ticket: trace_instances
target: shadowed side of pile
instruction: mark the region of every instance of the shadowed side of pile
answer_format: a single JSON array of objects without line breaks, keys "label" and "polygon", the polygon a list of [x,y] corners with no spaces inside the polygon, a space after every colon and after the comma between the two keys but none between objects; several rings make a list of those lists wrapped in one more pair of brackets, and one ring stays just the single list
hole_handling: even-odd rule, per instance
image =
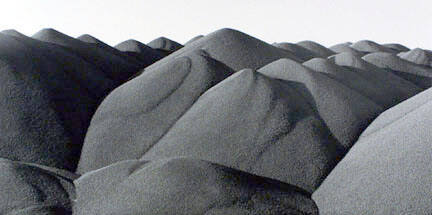
[{"label": "shadowed side of pile", "polygon": [[113,47],[88,34],[84,34],[76,38],[76,39],[89,44],[90,45],[95,46],[100,49],[114,56],[119,56],[117,57],[122,58],[128,61],[129,63],[139,65],[140,68],[144,68],[149,65],[158,60],[153,58],[157,57],[161,55],[156,51],[154,49],[152,53],[146,53],[147,55],[146,56],[149,60],[154,59],[152,62],[142,61],[135,56],[132,56],[128,53],[124,53]]},{"label": "shadowed side of pile", "polygon": [[139,71],[141,65],[138,65],[121,56],[113,54],[104,50],[93,44],[86,43],[61,33],[53,29],[43,29],[32,36],[32,38],[43,41],[52,43],[66,47],[80,56],[88,62],[93,64],[106,74],[110,79],[114,81],[118,84],[122,83],[135,73]]},{"label": "shadowed side of pile", "polygon": [[103,73],[62,47],[32,39],[24,36],[10,36],[10,34],[0,34],[1,87],[0,92],[2,99],[0,103],[0,109],[2,110],[1,125],[2,140],[0,150],[0,157],[16,160],[36,163],[75,171],[83,140],[92,115],[101,99],[115,86]]},{"label": "shadowed side of pile", "polygon": [[372,214],[431,214],[432,184],[431,178],[432,172],[432,152],[430,144],[432,140],[431,131],[432,127],[430,121],[432,114],[431,90],[428,90],[388,110],[375,120],[361,137],[313,195],[320,209],[320,214],[361,214],[366,211]]},{"label": "shadowed side of pile", "polygon": [[59,45],[34,39],[21,34],[14,30],[0,31],[0,33],[10,36],[9,38],[15,40],[15,44],[20,43],[22,47],[26,47],[25,50],[35,53],[35,57],[38,56],[42,59],[45,59],[46,63],[58,64],[63,68],[74,81],[87,88],[92,97],[99,99],[106,96],[110,91],[116,87],[114,81],[110,80],[108,76],[96,66],[84,60],[81,56],[67,48]]},{"label": "shadowed side of pile", "polygon": [[317,187],[332,168],[343,153],[343,148],[333,136],[325,124],[313,108],[297,89],[297,83],[273,79],[250,69],[245,69],[234,74],[206,92],[142,158],[150,160],[180,156],[186,156],[210,161],[262,176],[268,177],[292,184],[311,192]]},{"label": "shadowed side of pile", "polygon": [[0,159],[0,189],[1,193],[0,198],[0,214],[11,215],[49,215],[72,214],[72,206],[71,202],[75,197],[75,190],[72,181],[78,177],[71,173],[66,173],[62,170],[57,170],[53,168],[46,168],[20,162],[16,162],[4,159]]},{"label": "shadowed side of pile", "polygon": [[202,93],[220,81],[232,74],[232,70],[223,64],[209,57],[202,51],[188,53],[183,57],[176,58],[166,64],[155,67],[143,74],[117,88],[102,102],[94,116],[86,136],[78,171],[82,173],[102,167],[121,160],[136,159],[140,157],[166,133],[170,128],[192,105]]},{"label": "shadowed side of pile", "polygon": [[294,186],[267,178],[260,177],[206,161],[183,158],[172,158],[164,160],[148,161],[130,160],[119,162],[98,170],[87,173],[74,182],[77,188],[77,200],[74,205],[74,214],[78,215],[115,214],[136,214],[151,215],[155,214],[178,215],[200,214],[207,215],[223,215],[227,214],[250,215],[268,215],[291,214],[295,215],[310,214],[318,214],[318,209],[306,191]]},{"label": "shadowed side of pile", "polygon": [[364,60],[381,68],[387,68],[391,70],[391,72],[413,83],[422,89],[426,89],[432,86],[432,68],[419,65],[400,58],[393,54],[381,52],[369,54],[362,57]]}]

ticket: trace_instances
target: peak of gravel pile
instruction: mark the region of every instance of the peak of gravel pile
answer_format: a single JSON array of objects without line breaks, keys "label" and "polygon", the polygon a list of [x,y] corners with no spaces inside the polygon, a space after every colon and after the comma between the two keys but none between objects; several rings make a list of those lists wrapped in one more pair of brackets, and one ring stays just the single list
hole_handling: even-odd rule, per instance
[{"label": "peak of gravel pile", "polygon": [[176,42],[165,37],[160,37],[158,38],[157,38],[146,44],[148,46],[161,52],[161,53],[165,53],[167,55],[172,53],[182,48],[184,46]]},{"label": "peak of gravel pile", "polygon": [[138,41],[133,39],[129,39],[120,43],[115,46],[114,47],[118,50],[126,54],[126,55],[136,57],[138,61],[142,64],[144,68],[163,58],[165,55],[160,53],[159,51],[152,48]]},{"label": "peak of gravel pile", "polygon": [[77,39],[84,42],[89,43],[97,44],[105,46],[109,46],[108,45],[96,38],[88,34],[84,34],[76,38]]},{"label": "peak of gravel pile", "polygon": [[385,44],[382,44],[382,46],[392,49],[398,52],[406,52],[410,50],[410,49],[403,45],[396,43],[389,43]]},{"label": "peak of gravel pile", "polygon": [[0,32],[0,33],[5,34],[11,36],[19,37],[23,38],[28,37],[23,34],[13,29],[7,29],[9,30],[4,30]]},{"label": "peak of gravel pile", "polygon": [[399,52],[399,51],[393,49],[379,44],[375,42],[368,40],[361,40],[351,45],[351,47],[359,51],[371,53],[378,52],[383,52],[395,54]]},{"label": "peak of gravel pile", "polygon": [[329,49],[336,53],[342,53],[346,52],[351,53],[357,56],[363,56],[367,54],[367,52],[360,51],[351,47],[352,43],[350,42],[345,42],[347,43],[343,43],[337,44],[333,46],[329,47]]},{"label": "peak of gravel pile", "polygon": [[185,46],[186,46],[204,37],[204,35],[200,35],[196,36],[187,41],[184,45]]},{"label": "peak of gravel pile", "polygon": [[306,40],[307,41],[303,41],[296,43],[297,45],[302,47],[310,51],[316,55],[316,56],[326,58],[324,57],[328,57],[336,53],[329,49],[315,42]]},{"label": "peak of gravel pile", "polygon": [[221,62],[236,71],[246,68],[257,69],[275,60],[282,58],[289,58],[298,61],[302,61],[290,52],[273,46],[237,30],[225,28],[216,31],[205,36],[190,45],[179,50],[149,67],[156,67],[178,57],[182,56],[191,51],[198,50],[204,50],[208,55],[216,60]]},{"label": "peak of gravel pile", "polygon": [[313,58],[319,57],[319,55],[299,45],[292,43],[282,42],[284,43],[274,43],[273,45],[279,48],[289,51],[295,55],[297,57],[305,61],[309,60]]},{"label": "peak of gravel pile", "polygon": [[415,48],[415,49],[405,52],[400,53],[397,55],[401,58],[414,63],[417,64],[427,66],[432,68],[432,52],[427,50],[424,50],[419,48]]}]

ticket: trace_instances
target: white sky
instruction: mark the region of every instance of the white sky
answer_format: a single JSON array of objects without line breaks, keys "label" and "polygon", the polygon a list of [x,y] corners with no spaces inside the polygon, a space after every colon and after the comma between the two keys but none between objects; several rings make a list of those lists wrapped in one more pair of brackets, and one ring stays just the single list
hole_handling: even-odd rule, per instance
[{"label": "white sky", "polygon": [[127,39],[133,38],[145,43],[160,36],[165,36],[182,43],[199,34],[206,34],[224,27],[230,27],[241,31],[270,43],[275,42],[297,42],[303,40],[312,40],[328,46],[347,41],[353,42],[364,39],[368,39],[381,43],[397,42],[412,48],[418,47],[432,49],[432,0],[426,0],[260,0],[149,0],[5,0],[1,0],[0,11],[0,30],[15,29],[30,36],[43,28],[50,27],[74,37],[87,33],[92,35],[111,45],[116,44]]}]

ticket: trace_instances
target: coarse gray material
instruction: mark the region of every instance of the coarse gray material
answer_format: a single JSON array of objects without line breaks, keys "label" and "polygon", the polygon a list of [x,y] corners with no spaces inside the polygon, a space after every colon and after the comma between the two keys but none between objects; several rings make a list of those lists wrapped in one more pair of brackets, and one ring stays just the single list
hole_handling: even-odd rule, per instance
[{"label": "coarse gray material", "polygon": [[71,202],[75,197],[75,191],[73,183],[74,178],[69,178],[68,175],[73,175],[73,173],[64,174],[65,170],[57,170],[53,168],[41,168],[34,165],[28,165],[24,163],[11,161],[4,159],[0,159],[0,214],[11,215],[25,214],[26,215],[49,215],[72,214],[72,206]]},{"label": "coarse gray material", "polygon": [[170,215],[224,215],[228,214],[249,215],[277,215],[284,214],[301,215],[305,214],[318,215],[318,209],[306,191],[288,184],[266,178],[260,177],[216,164],[205,161],[183,158],[172,158],[164,160],[148,161],[130,160],[119,162],[98,170],[87,173],[74,182],[77,188],[77,200],[74,205],[74,215],[125,214],[132,215],[138,214],[147,215],[163,214]]},{"label": "coarse gray material", "polygon": [[[403,108],[395,107],[386,111],[381,118],[377,119],[372,125],[384,125],[359,140],[325,180],[317,191],[313,194],[313,198],[317,203],[321,214],[343,215],[352,214],[432,214],[432,182],[431,178],[432,172],[432,149],[431,145],[432,139],[432,125],[430,121],[432,114],[432,102],[425,97],[426,92],[417,99],[413,98],[402,103]],[[389,120],[392,115],[398,116]],[[411,103],[406,105],[403,103]]]},{"label": "coarse gray material", "polygon": [[209,57],[202,51],[195,51],[175,59],[166,64],[155,67],[145,73],[115,89],[102,103],[95,114],[87,133],[78,169],[81,174],[108,165],[117,161],[129,159],[138,159],[166,133],[170,128],[190,107],[205,91],[220,81],[231,75],[234,71],[223,64]]},{"label": "coarse gray material", "polygon": [[364,60],[381,68],[386,68],[391,69],[393,73],[415,84],[421,88],[426,89],[432,86],[432,68],[419,65],[400,58],[393,54],[381,52],[377,52],[375,53],[369,54],[362,57]]},{"label": "coarse gray material", "polygon": [[8,159],[35,163],[75,171],[84,138],[90,119],[101,99],[116,85],[101,72],[78,56],[57,45],[43,42],[24,36],[17,37],[6,34],[0,33],[0,78],[2,82],[0,90],[1,97],[0,106],[2,113],[0,130],[2,137],[0,152],[0,156]]},{"label": "coarse gray material", "polygon": [[313,53],[318,57],[320,57],[325,58],[330,56],[336,54],[335,52],[315,42],[306,40],[307,41],[303,41],[296,43],[296,44],[306,49],[307,49]]},{"label": "coarse gray material", "polygon": [[315,42],[269,44],[236,30],[224,28],[204,36],[200,35],[183,45],[163,37],[149,43],[152,47],[131,39],[112,47],[88,34],[73,38],[52,29],[44,29],[30,38],[12,29],[0,32],[0,167],[0,215],[143,214],[187,214],[208,215],[237,214],[241,215],[318,214],[318,208],[311,196],[316,200],[323,214],[432,214],[432,151],[431,147],[432,85],[431,51],[419,48],[411,50],[399,44],[380,44],[370,41],[340,44],[327,48]]},{"label": "coarse gray material", "polygon": [[250,69],[246,69],[238,72],[211,88],[202,96],[142,158],[148,160],[184,156],[206,160],[244,171],[278,180],[295,185],[311,192],[317,188],[321,182],[343,154],[344,149],[338,141],[334,138],[324,122],[316,113],[311,105],[298,90],[302,90],[300,84],[288,81],[273,79]]}]

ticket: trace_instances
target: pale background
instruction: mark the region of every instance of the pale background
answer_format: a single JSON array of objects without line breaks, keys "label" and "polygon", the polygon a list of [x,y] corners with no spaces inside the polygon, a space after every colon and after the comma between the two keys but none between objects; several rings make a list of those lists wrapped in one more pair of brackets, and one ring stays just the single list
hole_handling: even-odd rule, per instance
[{"label": "pale background", "polygon": [[127,39],[133,38],[145,43],[160,36],[164,36],[182,43],[199,34],[206,34],[224,27],[234,28],[270,43],[275,42],[297,42],[303,40],[312,40],[328,46],[347,41],[353,42],[364,39],[368,39],[381,43],[401,43],[411,48],[420,47],[432,50],[432,0],[297,0],[214,0],[210,1],[198,0],[116,0],[5,0],[0,0],[0,30],[15,29],[30,36],[41,29],[50,27],[74,37],[87,33],[92,35],[111,45],[116,44]]}]

